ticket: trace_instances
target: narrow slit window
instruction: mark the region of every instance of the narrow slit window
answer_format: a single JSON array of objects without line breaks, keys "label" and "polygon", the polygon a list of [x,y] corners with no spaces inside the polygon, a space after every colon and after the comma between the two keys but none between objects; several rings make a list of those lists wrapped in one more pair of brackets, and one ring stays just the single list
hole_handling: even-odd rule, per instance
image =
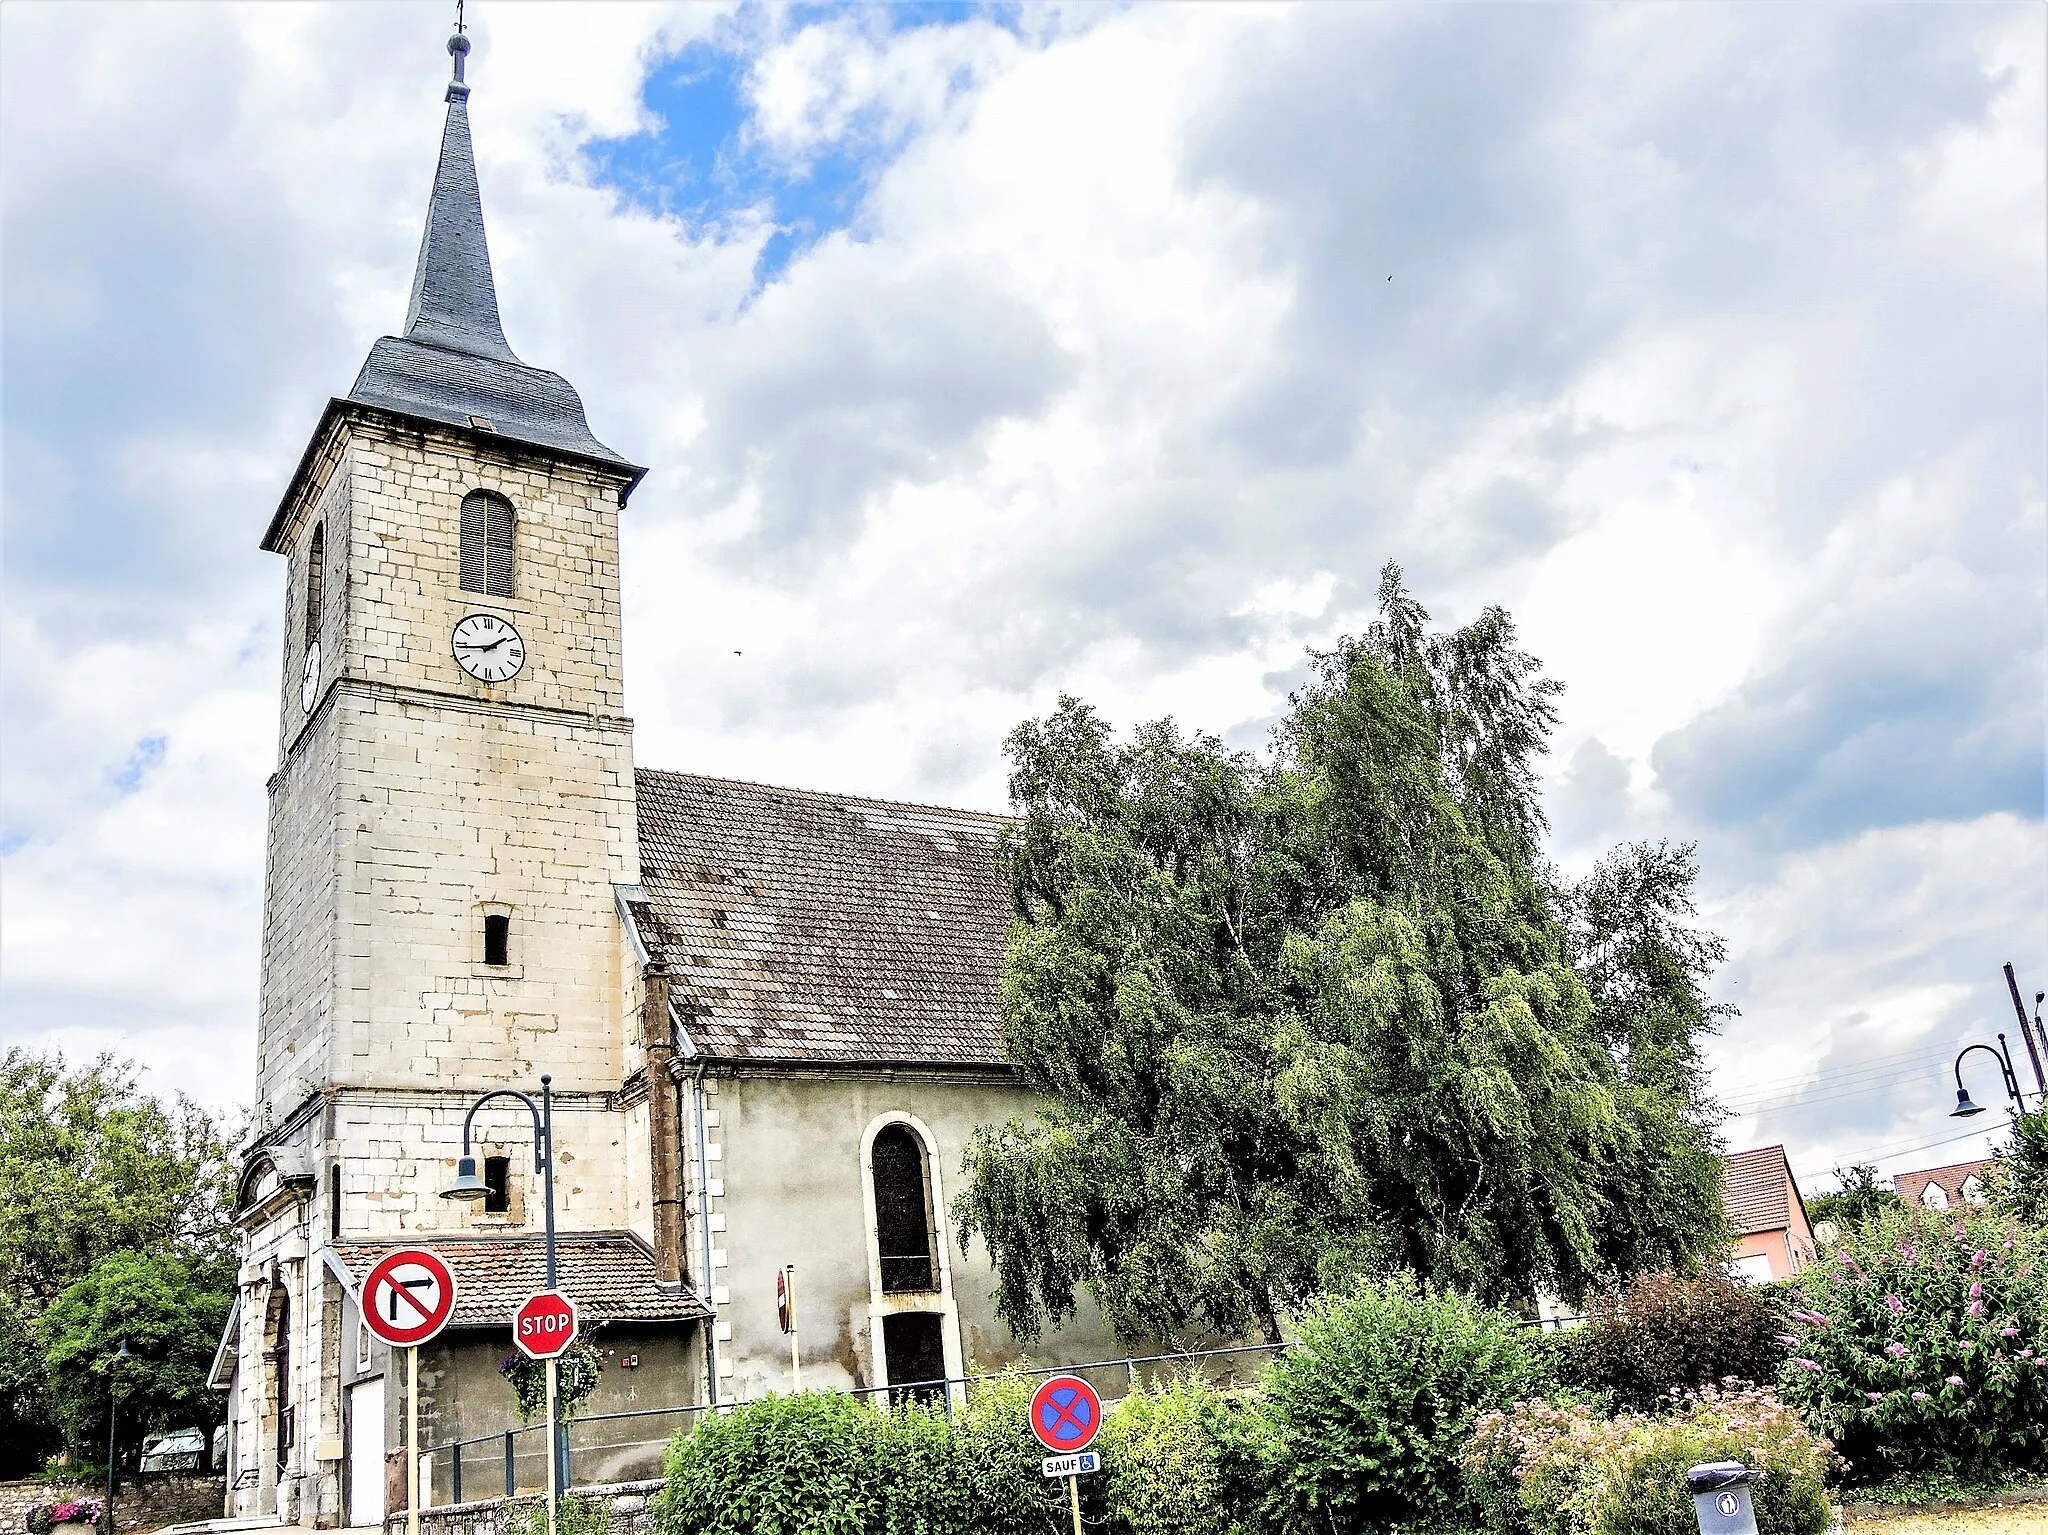
[{"label": "narrow slit window", "polygon": [[462,590],[502,597],[515,596],[514,563],[516,517],[510,502],[490,492],[476,491],[466,497],[461,506],[460,586]]},{"label": "narrow slit window", "polygon": [[487,1190],[483,1206],[484,1214],[500,1214],[510,1212],[509,1180],[510,1156],[499,1155],[484,1157],[484,1179]]},{"label": "narrow slit window", "polygon": [[340,1165],[330,1165],[328,1183],[328,1207],[330,1238],[340,1238],[342,1223],[341,1203],[342,1195],[342,1181]]},{"label": "narrow slit window", "polygon": [[484,963],[490,966],[505,966],[509,964],[509,915],[491,914],[484,917]]},{"label": "narrow slit window", "polygon": [[916,1132],[900,1122],[885,1127],[873,1141],[871,1167],[876,1215],[876,1232],[883,1293],[931,1293],[938,1288],[924,1148]]},{"label": "narrow slit window", "polygon": [[324,524],[317,524],[311,532],[306,561],[305,596],[302,619],[302,630],[304,641],[309,644],[316,638],[319,632],[324,593]]}]

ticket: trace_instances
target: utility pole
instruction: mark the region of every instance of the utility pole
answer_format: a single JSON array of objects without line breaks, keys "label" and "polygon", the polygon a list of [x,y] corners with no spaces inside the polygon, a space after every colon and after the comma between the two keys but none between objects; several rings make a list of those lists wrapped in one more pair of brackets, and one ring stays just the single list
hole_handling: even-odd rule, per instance
[{"label": "utility pole", "polygon": [[2044,1076],[2043,1057],[2024,1007],[2012,964],[2008,961],[2003,968],[2012,1003],[2018,1016],[2020,1030],[2027,1049],[2037,1087],[2039,1106],[2048,1108],[2048,1076]]}]

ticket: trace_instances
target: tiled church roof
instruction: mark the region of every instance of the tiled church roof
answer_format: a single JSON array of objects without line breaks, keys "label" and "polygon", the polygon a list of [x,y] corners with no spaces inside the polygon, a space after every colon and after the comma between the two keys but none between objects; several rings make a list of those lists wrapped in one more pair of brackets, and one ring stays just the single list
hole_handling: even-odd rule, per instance
[{"label": "tiled church roof", "polygon": [[997,989],[1010,913],[994,868],[994,842],[1004,817],[641,769],[636,775],[643,898],[629,904],[649,953],[669,965],[675,1002],[695,1047],[709,1056],[816,1062],[987,1066],[1004,1064],[997,1023]]},{"label": "tiled church roof", "polygon": [[[336,1242],[333,1251],[353,1278],[357,1291],[381,1257],[402,1248],[427,1248],[448,1263],[456,1282],[456,1304],[448,1326],[456,1328],[503,1327],[509,1341],[512,1316],[526,1298],[546,1288],[545,1239],[541,1235],[510,1234],[453,1238],[421,1237],[383,1241]],[[701,1301],[686,1290],[661,1290],[656,1283],[656,1267],[649,1247],[629,1232],[559,1234],[557,1241],[559,1288],[576,1303],[581,1321],[662,1321],[700,1318],[708,1315]]]}]

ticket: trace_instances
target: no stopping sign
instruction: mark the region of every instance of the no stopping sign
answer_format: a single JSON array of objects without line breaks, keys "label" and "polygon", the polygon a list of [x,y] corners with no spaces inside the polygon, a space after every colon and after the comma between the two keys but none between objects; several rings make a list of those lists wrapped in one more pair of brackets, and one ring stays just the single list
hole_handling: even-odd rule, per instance
[{"label": "no stopping sign", "polygon": [[1029,1426],[1041,1444],[1059,1455],[1084,1450],[1094,1439],[1101,1423],[1102,1411],[1099,1396],[1087,1382],[1075,1376],[1055,1376],[1042,1383],[1032,1398],[1029,1411]]}]

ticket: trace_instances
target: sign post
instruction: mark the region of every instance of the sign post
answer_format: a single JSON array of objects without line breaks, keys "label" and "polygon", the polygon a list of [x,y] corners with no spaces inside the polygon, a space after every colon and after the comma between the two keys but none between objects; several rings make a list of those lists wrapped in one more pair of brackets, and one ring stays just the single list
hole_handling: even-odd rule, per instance
[{"label": "sign post", "polygon": [[559,1466],[558,1445],[558,1360],[575,1342],[580,1324],[574,1301],[558,1291],[548,1290],[531,1295],[515,1312],[513,1323],[515,1345],[532,1359],[545,1361],[547,1409],[547,1535],[558,1535]]},{"label": "sign post", "polygon": [[399,1249],[378,1260],[364,1281],[360,1300],[363,1323],[382,1341],[405,1351],[407,1407],[406,1440],[407,1533],[418,1535],[420,1501],[418,1442],[418,1346],[432,1339],[446,1326],[454,1308],[455,1280],[447,1264],[433,1252],[417,1249]]},{"label": "sign post", "polygon": [[792,1384],[793,1392],[802,1393],[800,1349],[796,1317],[796,1286],[794,1265],[786,1265],[777,1272],[777,1314],[781,1330],[790,1337]]},{"label": "sign post", "polygon": [[1083,1535],[1078,1489],[1080,1476],[1099,1470],[1099,1456],[1085,1452],[1098,1433],[1103,1414],[1100,1399],[1092,1387],[1078,1376],[1054,1376],[1040,1385],[1030,1403],[1028,1422],[1034,1435],[1053,1455],[1044,1461],[1041,1469],[1046,1477],[1064,1477],[1068,1480],[1074,1535]]}]

